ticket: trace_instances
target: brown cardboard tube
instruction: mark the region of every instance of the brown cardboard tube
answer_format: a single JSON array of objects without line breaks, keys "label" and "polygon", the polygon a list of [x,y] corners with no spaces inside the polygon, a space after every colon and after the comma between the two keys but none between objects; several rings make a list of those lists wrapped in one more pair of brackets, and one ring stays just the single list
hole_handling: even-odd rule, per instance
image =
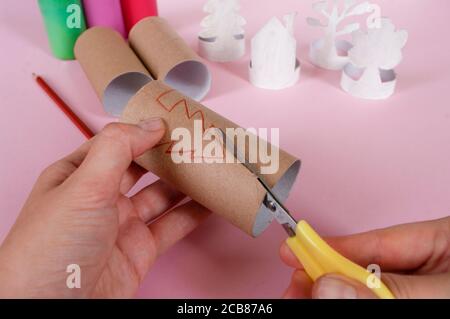
[{"label": "brown cardboard tube", "polygon": [[119,116],[131,97],[143,86],[147,83],[152,80],[150,74],[120,34],[111,29],[102,27],[94,27],[84,32],[77,41],[74,50],[76,56],[98,96],[102,101],[106,111],[113,115]]},{"label": "brown cardboard tube", "polygon": [[[241,163],[187,163],[175,164],[171,156],[171,132],[176,128],[186,128],[194,135],[194,119],[201,120],[205,129],[212,127],[224,129],[238,127],[237,125],[159,81],[152,81],[143,87],[130,101],[123,113],[122,121],[128,123],[138,123],[146,118],[161,117],[167,125],[166,135],[158,146],[141,156],[136,162],[162,179],[212,211],[220,215],[250,235],[255,237],[261,234],[268,226],[273,218],[269,210],[262,204],[266,193],[255,176],[250,173]],[[265,180],[282,201],[286,199],[299,171],[300,161],[280,149],[280,160],[278,172],[271,175],[264,175]],[[255,166],[259,168],[262,164],[256,162]]]},{"label": "brown cardboard tube", "polygon": [[[168,129],[165,137],[161,144],[138,159],[137,163],[214,212],[222,216],[250,235],[256,237],[266,229],[273,219],[272,213],[262,204],[266,192],[254,176],[241,163],[225,164],[187,163],[177,164],[172,160],[170,152],[171,140],[171,132],[176,128],[186,128],[192,133],[195,119],[202,120],[203,128],[215,127],[224,129],[238,126],[178,91],[158,80],[153,80],[148,69],[157,78],[169,82],[188,93],[193,88],[202,87],[197,83],[210,79],[208,71],[195,55],[167,24],[164,20],[157,18],[149,18],[135,26],[130,36],[135,52],[130,48],[119,34],[110,29],[98,27],[86,31],[78,40],[75,47],[75,53],[87,76],[108,112],[114,115],[122,115],[122,121],[129,123],[137,123],[150,117],[160,117],[164,119]],[[282,201],[286,199],[299,171],[300,161],[280,149],[278,172],[263,177]],[[200,72],[199,82],[193,81],[198,65],[202,65],[207,73],[207,77]],[[173,78],[168,77],[174,70],[180,73]],[[262,163],[257,163],[255,167],[260,168]]]},{"label": "brown cardboard tube", "polygon": [[211,76],[208,69],[201,59],[170,26],[165,19],[158,17],[148,17],[136,24],[130,32],[129,37],[130,45],[149,70],[154,78],[162,81],[186,95],[198,101],[202,100],[209,90],[211,85]]}]

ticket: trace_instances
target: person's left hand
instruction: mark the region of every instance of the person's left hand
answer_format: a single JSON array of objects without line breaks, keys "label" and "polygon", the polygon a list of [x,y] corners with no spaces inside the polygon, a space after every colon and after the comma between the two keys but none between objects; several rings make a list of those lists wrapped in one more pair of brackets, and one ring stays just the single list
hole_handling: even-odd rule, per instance
[{"label": "person's left hand", "polygon": [[[0,297],[57,297],[131,297],[135,295],[142,280],[157,257],[173,244],[193,230],[210,212],[192,200],[177,207],[147,226],[148,222],[171,209],[184,198],[182,194],[160,181],[145,188],[129,199],[126,195],[145,171],[132,161],[157,144],[164,134],[164,124],[159,118],[143,122],[138,125],[109,124],[94,138],[82,146],[77,151],[46,169],[39,178],[16,223],[0,248]],[[69,289],[66,282],[68,276],[67,267],[73,264],[79,265],[81,270],[81,289]]]}]

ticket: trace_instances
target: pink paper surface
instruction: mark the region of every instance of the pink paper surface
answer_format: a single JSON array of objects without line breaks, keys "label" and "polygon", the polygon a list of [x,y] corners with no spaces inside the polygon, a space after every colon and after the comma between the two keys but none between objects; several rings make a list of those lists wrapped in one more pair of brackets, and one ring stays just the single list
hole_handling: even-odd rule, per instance
[{"label": "pink paper surface", "polygon": [[[416,0],[376,1],[383,7],[383,15],[390,17],[398,27],[409,31],[410,39],[404,51],[404,61],[397,69],[399,80],[396,94],[388,100],[376,102],[352,98],[339,88],[340,74],[315,68],[308,61],[308,48],[310,41],[320,36],[320,30],[308,27],[303,19],[314,14],[308,1],[288,0],[280,1],[242,0],[242,15],[248,20],[247,35],[249,39],[273,15],[281,16],[293,10],[300,12],[296,29],[300,58],[303,65],[301,80],[297,85],[286,90],[274,92],[254,88],[248,81],[247,67],[249,56],[230,64],[209,63],[213,76],[213,87],[204,104],[243,126],[251,127],[280,127],[282,147],[304,161],[300,176],[287,205],[296,217],[306,219],[323,235],[342,235],[396,224],[448,216],[450,210],[450,44],[447,40],[450,26],[450,2],[446,0]],[[1,107],[0,125],[1,167],[0,190],[0,241],[6,236],[41,169],[72,151],[84,141],[83,137],[44,94],[32,79],[31,72],[41,73],[88,125],[98,131],[109,120],[77,62],[64,62],[54,59],[50,54],[36,1],[2,0],[0,4],[0,35],[2,42],[0,53],[0,95]],[[280,297],[288,284],[292,273],[278,258],[278,247],[286,236],[282,228],[275,224],[260,238],[254,240],[217,217],[212,217],[191,235],[160,258],[148,275],[139,293],[139,297]],[[160,0],[160,15],[165,17],[192,47],[197,48],[196,36],[200,28],[203,0]],[[140,187],[153,178],[147,177]]]},{"label": "pink paper surface", "polygon": [[98,26],[104,26],[113,28],[125,37],[126,35],[121,6],[120,0],[83,0],[84,9],[87,21],[89,27]]}]

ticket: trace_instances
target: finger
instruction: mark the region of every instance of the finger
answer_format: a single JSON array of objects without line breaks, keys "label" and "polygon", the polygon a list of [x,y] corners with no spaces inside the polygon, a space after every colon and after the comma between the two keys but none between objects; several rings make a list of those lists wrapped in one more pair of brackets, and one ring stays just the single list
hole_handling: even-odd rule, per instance
[{"label": "finger", "polygon": [[400,299],[450,299],[450,273],[442,273],[444,274],[428,275],[408,275],[386,274],[382,274],[381,278],[383,281],[390,289],[395,296]]},{"label": "finger", "polygon": [[[437,266],[439,261],[448,250],[448,234],[450,231],[450,218],[443,219],[418,223],[402,225],[380,230],[359,234],[341,237],[330,238],[326,241],[340,253],[358,264],[365,266],[372,264],[376,264],[380,266],[383,271],[406,271],[419,270],[421,272],[437,272],[446,270]],[[290,266],[302,268],[287,245],[283,244],[283,246],[280,250],[280,254],[283,261]]]},{"label": "finger", "polygon": [[283,262],[285,263],[290,267],[298,269],[303,269],[303,267],[297,258],[286,243],[284,241],[280,247],[280,256]]},{"label": "finger", "polygon": [[131,200],[138,214],[142,221],[147,222],[160,215],[176,205],[185,197],[185,195],[160,180],[143,189],[130,199]]},{"label": "finger", "polygon": [[301,270],[295,270],[290,285],[284,294],[282,298],[289,299],[311,299],[313,283],[305,271]]},{"label": "finger", "polygon": [[377,297],[368,287],[358,282],[342,276],[335,274],[331,274],[322,277],[317,280],[314,284],[312,291],[312,297],[315,299],[376,299]]},{"label": "finger", "polygon": [[133,161],[130,165],[129,169],[127,171],[124,175],[121,182],[120,188],[120,192],[123,194],[127,194],[132,188],[139,180],[141,177],[148,173],[148,171],[134,162]]},{"label": "finger", "polygon": [[41,191],[47,191],[56,187],[63,183],[81,164],[89,151],[93,142],[93,138],[83,144],[79,148],[69,155],[51,165],[43,171],[38,180],[37,187],[39,187]]},{"label": "finger", "polygon": [[[95,137],[85,143],[72,153],[64,158],[56,162],[50,166],[43,172],[39,178],[40,182],[36,185],[40,186],[42,191],[47,191],[58,186],[64,182],[72,173],[76,171],[83,161],[88,153],[92,145]],[[121,182],[120,190],[122,194],[128,193],[141,177],[149,172],[134,162],[132,162],[126,173],[125,173]]]},{"label": "finger", "polygon": [[133,160],[158,143],[164,133],[164,125],[161,119],[151,119],[143,122],[138,125],[132,125],[117,123],[113,123],[108,125],[98,134],[93,143],[89,152],[77,171],[69,178],[72,182],[76,182],[85,186],[93,186],[97,189],[109,190],[110,194],[116,194],[119,190],[121,181]]},{"label": "finger", "polygon": [[156,258],[156,249],[154,240],[146,225],[141,220],[136,217],[132,218],[128,218],[120,227],[117,239],[117,245],[128,262],[128,263],[134,271],[130,272],[135,274],[137,276],[133,280],[129,280],[128,284],[134,281],[140,283],[143,279]]},{"label": "finger", "polygon": [[158,253],[160,255],[173,245],[192,231],[210,214],[210,211],[194,201],[189,201],[188,203],[181,205],[154,222],[148,226],[154,238]]},{"label": "finger", "polygon": [[436,220],[418,223],[406,224],[385,229],[368,232],[362,234],[330,239],[330,244],[344,255],[361,265],[377,264],[381,267],[383,271],[413,271],[419,269],[432,271],[433,269],[425,269],[434,264],[448,251],[448,235],[450,232],[450,218]]}]

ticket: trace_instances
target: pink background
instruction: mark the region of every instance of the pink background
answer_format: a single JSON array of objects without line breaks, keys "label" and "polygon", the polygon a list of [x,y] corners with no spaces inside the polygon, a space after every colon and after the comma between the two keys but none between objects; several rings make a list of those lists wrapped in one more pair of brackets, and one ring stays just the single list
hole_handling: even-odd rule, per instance
[{"label": "pink background", "polygon": [[[301,81],[294,87],[283,91],[271,92],[252,87],[247,80],[248,56],[235,63],[223,64],[209,63],[214,77],[213,88],[204,103],[214,110],[247,127],[280,127],[282,147],[304,160],[299,179],[287,204],[297,218],[305,218],[323,234],[332,235],[347,234],[402,223],[448,216],[450,211],[450,47],[448,39],[450,23],[450,2],[446,0],[392,0],[374,1],[382,5],[384,15],[391,17],[396,25],[409,31],[410,38],[404,53],[404,61],[398,68],[399,80],[397,94],[386,101],[374,102],[354,99],[339,89],[340,73],[316,69],[308,61],[308,43],[320,34],[319,30],[307,26],[304,19],[312,13],[310,0],[242,0],[242,13],[248,21],[247,34],[249,38],[273,15],[279,16],[294,10],[299,12],[296,29],[299,46],[299,56],[303,65]],[[0,144],[1,148],[0,207],[0,241],[13,223],[37,176],[42,169],[79,146],[85,139],[32,81],[32,71],[43,75],[47,80],[91,127],[97,130],[109,121],[77,62],[60,62],[50,55],[36,0],[1,0],[0,5],[0,36],[2,40],[0,54]],[[287,287],[292,271],[280,262],[277,249],[286,236],[281,227],[274,225],[262,236],[254,241],[215,215],[185,240],[178,244],[159,260],[150,272],[139,293],[139,297],[279,297]],[[160,14],[169,20],[190,45],[196,47],[196,36],[201,18],[203,0],[162,0],[160,4]]]}]

